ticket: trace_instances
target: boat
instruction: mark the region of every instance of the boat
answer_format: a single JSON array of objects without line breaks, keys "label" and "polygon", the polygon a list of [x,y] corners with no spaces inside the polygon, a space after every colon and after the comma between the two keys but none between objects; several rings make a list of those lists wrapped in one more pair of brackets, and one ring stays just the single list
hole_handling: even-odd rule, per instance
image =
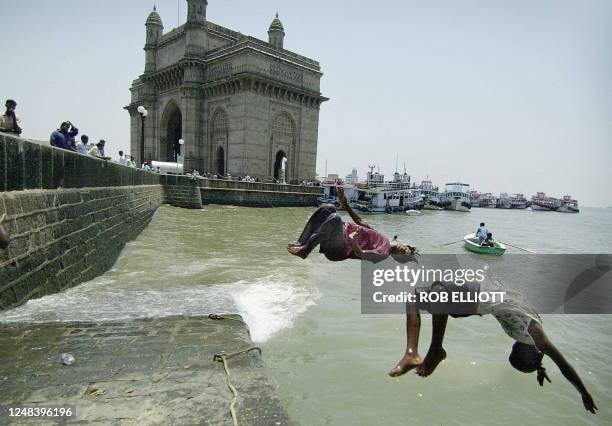
[{"label": "boat", "polygon": [[333,204],[337,209],[341,207],[340,203],[337,197],[337,191],[336,187],[339,185],[343,186],[346,197],[349,199],[354,195],[355,185],[346,184],[342,185],[343,182],[340,180],[329,179],[322,182],[321,185],[323,189],[323,196],[318,198],[318,205],[327,204]]},{"label": "boat", "polygon": [[510,209],[527,209],[528,205],[528,201],[523,194],[519,194],[517,193],[512,196],[510,200],[511,205]]},{"label": "boat", "polygon": [[505,209],[511,209],[512,207],[512,198],[506,193],[500,193],[500,194],[497,200],[496,207],[496,208]]},{"label": "boat", "polygon": [[555,198],[547,196],[544,192],[538,192],[536,195],[532,196],[531,207],[532,211],[554,211],[558,210],[561,205],[561,201]]},{"label": "boat", "polygon": [[567,213],[579,213],[578,202],[579,201],[572,199],[571,195],[566,195],[561,199],[559,208],[557,210],[558,212]]},{"label": "boat", "polygon": [[405,213],[410,216],[420,216],[421,214],[422,213],[418,210],[407,210]]},{"label": "boat", "polygon": [[469,194],[470,203],[471,207],[480,207],[480,200],[481,194],[477,191],[470,191]]},{"label": "boat", "polygon": [[471,205],[469,197],[469,184],[465,184],[460,182],[454,182],[452,183],[447,183],[445,187],[445,191],[442,197],[442,202],[448,202],[446,209],[449,210],[465,212],[469,212],[471,208]]},{"label": "boat", "polygon": [[405,172],[402,174],[395,172],[392,181],[385,181],[385,175],[378,172],[374,172],[374,166],[370,166],[366,181],[355,185],[352,197],[347,197],[352,208],[364,213],[403,213],[408,210],[415,210],[422,209],[424,205],[423,197],[420,191],[415,187],[411,187],[411,181],[410,176]]},{"label": "boat", "polygon": [[464,237],[464,244],[466,249],[475,253],[482,254],[498,255],[502,255],[506,252],[506,247],[504,244],[494,241],[492,241],[494,245],[493,247],[485,246],[481,246],[479,243],[479,239],[473,234],[469,234]]},{"label": "boat", "polygon": [[486,194],[481,194],[479,198],[480,203],[480,207],[485,208],[496,208],[497,202],[497,198],[493,195],[490,193],[484,193]]},{"label": "boat", "polygon": [[420,185],[418,187],[419,192],[423,198],[423,209],[428,210],[444,210],[444,206],[440,199],[440,195],[438,186],[433,185],[430,180],[422,180]]}]

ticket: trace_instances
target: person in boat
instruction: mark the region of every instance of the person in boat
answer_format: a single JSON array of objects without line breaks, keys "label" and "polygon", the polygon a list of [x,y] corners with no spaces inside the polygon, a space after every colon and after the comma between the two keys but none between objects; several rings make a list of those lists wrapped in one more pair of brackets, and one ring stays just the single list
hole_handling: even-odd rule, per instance
[{"label": "person in boat", "polygon": [[481,246],[488,247],[495,247],[495,245],[493,241],[493,236],[491,232],[487,233],[487,237],[484,242],[481,243]]},{"label": "person in boat", "polygon": [[10,238],[8,233],[5,229],[2,224],[6,218],[6,214],[3,214],[0,218],[0,249],[4,250],[5,249],[9,246],[10,242]]},{"label": "person in boat", "polygon": [[485,223],[480,223],[480,225],[476,232],[476,236],[477,236],[479,240],[479,244],[483,245],[482,244],[485,240],[487,236],[488,232],[487,228],[485,227]]},{"label": "person in boat", "polygon": [[395,239],[393,243],[385,236],[373,228],[350,207],[342,186],[337,186],[338,199],[342,207],[346,210],[354,222],[344,222],[332,204],[323,204],[315,211],[306,224],[297,242],[286,246],[289,253],[305,259],[318,244],[320,251],[329,261],[342,261],[348,259],[361,259],[376,262],[383,260],[390,256],[401,262],[413,260],[417,252],[416,248],[400,243]]},{"label": "person in boat", "polygon": [[[496,279],[481,282],[465,282],[462,286],[452,283],[435,282],[429,287],[416,288],[416,292],[439,293],[448,293],[448,302],[420,302],[421,298],[417,297],[414,303],[407,303],[406,314],[407,347],[403,357],[388,374],[394,378],[414,369],[417,375],[424,377],[431,375],[439,364],[446,358],[447,354],[443,346],[443,340],[449,315],[454,318],[460,318],[476,315],[492,314],[497,320],[506,334],[515,340],[509,359],[510,364],[519,371],[525,373],[536,372],[538,385],[543,386],[545,380],[552,383],[542,363],[544,355],[549,356],[560,370],[563,375],[579,392],[586,410],[595,414],[597,409],[592,397],[575,370],[550,340],[544,332],[541,318],[521,293],[508,289]],[[418,352],[419,335],[421,323],[419,309],[432,313],[432,337],[429,349],[423,360]],[[478,300],[477,295],[481,291],[504,291],[504,299],[483,303],[453,303],[451,293],[459,292],[472,294],[463,300]],[[425,300],[437,300],[429,297]]]}]

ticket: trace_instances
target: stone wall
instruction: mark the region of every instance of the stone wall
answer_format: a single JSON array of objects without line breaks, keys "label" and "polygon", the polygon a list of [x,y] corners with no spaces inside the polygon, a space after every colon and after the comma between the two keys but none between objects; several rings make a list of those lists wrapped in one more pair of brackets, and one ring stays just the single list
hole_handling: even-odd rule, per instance
[{"label": "stone wall", "polygon": [[202,209],[202,199],[198,180],[186,176],[168,175],[161,175],[160,179],[164,189],[164,201],[172,206],[193,209]]},{"label": "stone wall", "polygon": [[125,244],[136,237],[148,224],[153,214],[164,200],[164,192],[158,175],[55,148],[38,142],[21,139],[0,133],[0,215],[8,214],[4,225],[12,238],[8,249],[0,251],[0,310],[19,305],[30,299],[57,292],[89,280],[103,273],[113,265]]},{"label": "stone wall", "polygon": [[288,185],[254,182],[243,182],[200,178],[199,182],[203,204],[226,204],[259,207],[279,207],[316,206],[319,198],[323,196],[323,188],[311,186]]}]

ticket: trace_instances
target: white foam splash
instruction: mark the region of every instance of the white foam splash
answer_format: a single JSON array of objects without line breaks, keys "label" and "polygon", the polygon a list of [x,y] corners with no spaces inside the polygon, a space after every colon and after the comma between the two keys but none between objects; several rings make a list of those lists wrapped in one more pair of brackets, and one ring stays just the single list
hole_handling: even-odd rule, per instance
[{"label": "white foam splash", "polygon": [[319,297],[319,291],[313,287],[308,288],[297,285],[279,277],[272,276],[253,283],[243,283],[234,290],[233,297],[239,312],[249,326],[251,337],[254,342],[264,342],[278,332],[293,325],[295,319],[313,305]]}]

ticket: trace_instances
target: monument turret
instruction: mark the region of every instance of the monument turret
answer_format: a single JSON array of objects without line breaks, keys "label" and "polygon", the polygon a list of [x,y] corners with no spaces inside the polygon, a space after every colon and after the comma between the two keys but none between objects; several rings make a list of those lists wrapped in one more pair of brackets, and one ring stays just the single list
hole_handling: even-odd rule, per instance
[{"label": "monument turret", "polygon": [[187,21],[185,25],[186,41],[186,53],[188,56],[197,55],[201,55],[205,53],[208,47],[208,42],[206,24],[206,9],[208,4],[207,0],[187,0],[188,5],[187,16]]},{"label": "monument turret", "polygon": [[144,49],[145,51],[145,72],[152,72],[156,70],[156,58],[157,46],[161,38],[163,30],[163,24],[160,15],[157,13],[155,5],[153,10],[149,15],[145,23],[146,31],[146,40]]},{"label": "monument turret", "polygon": [[279,49],[283,49],[284,39],[285,35],[284,28],[282,23],[278,17],[278,13],[276,13],[276,16],[270,25],[268,33],[269,37],[269,44]]}]

